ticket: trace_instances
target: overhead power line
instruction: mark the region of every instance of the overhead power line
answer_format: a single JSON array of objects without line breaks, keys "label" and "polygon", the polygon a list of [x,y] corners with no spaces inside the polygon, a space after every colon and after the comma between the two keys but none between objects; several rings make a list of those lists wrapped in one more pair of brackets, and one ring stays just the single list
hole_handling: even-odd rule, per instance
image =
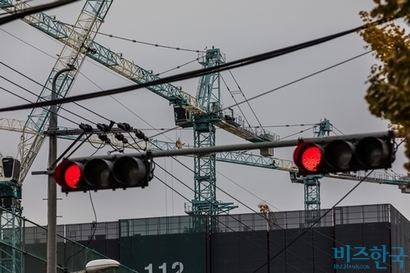
[{"label": "overhead power line", "polygon": [[0,18],[0,25],[13,21],[17,19],[20,19],[26,16],[36,13],[41,12],[58,7],[63,6],[67,4],[75,2],[80,0],[61,0],[51,3],[49,3],[28,8],[24,10],[5,17]]},{"label": "overhead power line", "polygon": [[[117,94],[161,84],[164,84],[172,82],[185,80],[213,73],[215,73],[240,67],[252,64],[270,59],[294,52],[302,49],[310,47],[338,38],[358,31],[370,27],[366,24],[355,28],[309,41],[283,48],[256,55],[225,63],[218,66],[200,69],[171,76],[149,82],[123,87],[102,91],[68,97],[59,99],[52,101],[37,102],[37,103],[1,108],[0,112],[20,110],[46,106],[83,100]],[[380,20],[374,23],[377,24],[381,24],[386,22],[386,20]],[[363,55],[369,52],[362,54]]]}]

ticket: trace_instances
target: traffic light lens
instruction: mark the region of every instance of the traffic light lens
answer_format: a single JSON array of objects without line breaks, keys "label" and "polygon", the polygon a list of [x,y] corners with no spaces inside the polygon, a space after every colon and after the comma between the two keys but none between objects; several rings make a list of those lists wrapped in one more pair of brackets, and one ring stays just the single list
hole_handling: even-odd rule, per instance
[{"label": "traffic light lens", "polygon": [[112,168],[112,162],[102,159],[93,159],[85,165],[84,171],[84,175],[86,183],[93,189],[103,189],[114,188],[115,185],[112,185],[110,181],[110,175]]},{"label": "traffic light lens", "polygon": [[77,188],[78,184],[81,179],[81,168],[77,165],[76,164],[68,166],[64,173],[64,179],[66,186],[71,188],[73,189]]},{"label": "traffic light lens", "polygon": [[323,157],[322,152],[320,148],[316,146],[312,146],[307,148],[302,152],[301,159],[302,166],[308,171],[313,172],[317,170],[321,162]]},{"label": "traffic light lens", "polygon": [[358,160],[365,166],[369,168],[374,168],[382,165],[386,165],[389,161],[389,148],[386,143],[380,139],[372,137],[362,139],[358,144],[357,147]]},{"label": "traffic light lens", "polygon": [[353,166],[354,160],[354,146],[349,142],[341,140],[337,140],[330,142],[327,146],[325,150],[325,161],[329,166],[329,171],[344,171],[348,170]]},{"label": "traffic light lens", "polygon": [[141,159],[125,156],[118,159],[114,165],[113,170],[113,174],[116,181],[125,187],[130,187],[141,186],[145,183],[144,179],[146,175],[146,168],[144,164]]}]

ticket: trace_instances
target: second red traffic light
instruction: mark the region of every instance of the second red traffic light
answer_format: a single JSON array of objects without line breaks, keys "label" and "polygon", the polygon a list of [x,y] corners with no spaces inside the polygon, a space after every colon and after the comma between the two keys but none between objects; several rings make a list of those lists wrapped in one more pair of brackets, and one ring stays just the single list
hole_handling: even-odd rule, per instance
[{"label": "second red traffic light", "polygon": [[360,139],[355,139],[351,141],[339,140],[328,141],[324,140],[319,144],[310,142],[301,142],[296,148],[293,155],[294,162],[299,169],[300,174],[304,175],[313,174],[321,174],[362,170],[370,170],[375,169],[390,168],[394,159],[393,142],[393,137],[380,138],[372,137],[367,137]]}]

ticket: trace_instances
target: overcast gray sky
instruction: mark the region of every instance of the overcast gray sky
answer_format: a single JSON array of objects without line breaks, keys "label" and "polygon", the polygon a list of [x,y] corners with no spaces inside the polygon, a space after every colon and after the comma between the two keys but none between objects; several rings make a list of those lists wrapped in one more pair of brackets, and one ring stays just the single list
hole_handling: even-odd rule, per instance
[{"label": "overcast gray sky", "polygon": [[[114,2],[100,31],[107,34],[166,46],[200,50],[214,46],[220,48],[229,61],[303,42],[352,28],[360,25],[359,11],[372,9],[372,1],[345,0],[341,1],[316,0],[308,1],[215,1],[146,1],[123,0]],[[361,133],[386,130],[388,122],[371,116],[364,99],[367,75],[375,59],[370,54],[308,79],[253,100],[250,104],[263,126],[306,124],[314,124],[326,117],[336,127],[335,134]],[[267,61],[231,71],[246,97],[249,98],[365,52],[364,43],[357,34],[351,34],[327,43]],[[217,186],[257,211],[258,202],[265,200],[276,210],[303,210],[303,185],[290,183],[289,173],[217,162]],[[177,215],[184,215],[184,200],[154,178],[148,188],[96,192],[91,194],[99,221],[114,221],[119,219]],[[44,84],[63,45],[19,20],[0,27],[0,61]],[[116,122],[127,122],[134,127],[143,129],[148,136],[156,134],[151,128],[174,128],[173,109],[167,101],[145,89],[119,95],[84,101],[79,103]],[[121,52],[125,58],[146,69],[160,73],[194,60],[198,55],[192,52],[158,47],[97,35],[96,41],[116,52]],[[401,193],[396,186],[363,183],[340,204],[347,205],[391,203],[410,219],[409,196]],[[133,84],[91,60],[86,60],[69,95],[81,94]],[[46,224],[46,177],[28,175],[23,186],[23,216],[40,224]],[[90,222],[95,219],[88,193],[74,193],[67,196],[59,192],[58,211],[58,224]],[[322,209],[331,207],[358,182],[323,178],[321,186]],[[193,174],[174,160],[161,158],[155,161],[193,188]],[[74,24],[85,1],[46,12],[63,22]],[[5,155],[16,155],[20,134],[1,130],[0,151]],[[155,174],[188,199],[193,199],[193,192],[158,168]],[[179,136],[184,143],[193,144],[191,129],[178,129],[157,138],[174,142]],[[40,93],[41,87],[24,80],[7,68],[0,66],[0,75],[10,78],[36,93]],[[309,126],[273,127],[268,129],[283,138],[309,128]],[[45,170],[47,166],[48,142],[45,143],[30,170]],[[246,143],[242,139],[217,129],[217,144]],[[192,95],[196,94],[199,78],[173,83]],[[15,96],[1,92],[0,107],[26,103]],[[72,104],[64,106],[97,123],[105,120]],[[1,113],[1,117],[26,120],[29,110]],[[1,79],[0,85],[34,101],[34,97],[23,90],[9,85]],[[226,86],[222,86],[222,103],[226,106],[235,104]],[[404,150],[400,150],[393,171],[403,174]],[[165,76],[200,68],[199,63],[193,63],[163,75]],[[276,149],[275,154],[278,158],[291,159],[293,149]],[[258,124],[249,107],[244,103],[241,108],[252,125]],[[230,90],[238,90],[229,72],[223,72],[223,76]],[[96,150],[86,143],[75,155],[82,156],[91,154]],[[234,201],[239,207],[231,213],[244,213],[252,211]],[[79,123],[84,121],[62,110],[61,114]],[[69,141],[59,139],[59,153],[69,145]],[[193,168],[193,158],[179,157],[182,162]],[[62,126],[74,127],[77,125],[60,118],[58,123]],[[311,129],[290,138],[314,136]],[[217,192],[218,200],[233,201],[222,193]],[[96,153],[103,155],[113,149],[105,148]],[[46,1],[33,0],[29,4],[36,5]],[[235,95],[237,101],[243,101],[242,95]]]}]

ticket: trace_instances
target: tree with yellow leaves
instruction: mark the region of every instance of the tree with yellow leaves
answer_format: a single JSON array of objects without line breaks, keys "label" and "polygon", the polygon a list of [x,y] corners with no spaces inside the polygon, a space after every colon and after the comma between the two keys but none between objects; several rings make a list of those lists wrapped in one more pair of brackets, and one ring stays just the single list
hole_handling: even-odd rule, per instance
[{"label": "tree with yellow leaves", "polygon": [[[369,109],[372,114],[378,117],[389,120],[394,124],[400,124],[400,134],[406,138],[406,156],[410,159],[410,50],[410,36],[406,34],[404,29],[393,22],[390,18],[402,18],[408,24],[410,24],[410,3],[402,0],[388,0],[382,3],[381,1],[375,0],[376,6],[370,13],[361,11],[360,15],[366,25],[359,33],[368,45],[366,47],[372,50],[374,55],[380,62],[371,67],[368,79],[369,86],[365,98],[369,105]],[[386,20],[385,24],[374,24],[374,20]],[[410,172],[410,161],[403,166]]]}]

